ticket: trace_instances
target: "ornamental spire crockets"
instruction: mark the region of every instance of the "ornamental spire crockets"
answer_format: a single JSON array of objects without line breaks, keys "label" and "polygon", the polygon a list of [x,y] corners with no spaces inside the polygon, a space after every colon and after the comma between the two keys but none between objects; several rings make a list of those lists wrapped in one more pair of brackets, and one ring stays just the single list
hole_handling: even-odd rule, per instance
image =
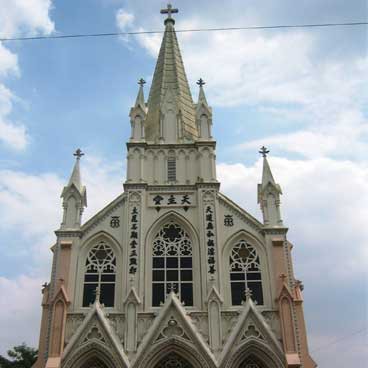
[{"label": "ornamental spire crockets", "polygon": [[280,205],[280,196],[282,193],[280,185],[276,183],[274,179],[267,159],[267,155],[269,152],[265,146],[262,146],[259,152],[263,157],[262,183],[258,185],[258,202],[260,205],[263,215],[264,225],[272,227],[277,226],[283,226],[283,222],[281,218]]},{"label": "ornamental spire crockets", "polygon": [[64,210],[63,219],[61,226],[61,230],[66,228],[71,229],[79,228],[81,223],[81,216],[84,209],[87,205],[87,200],[86,187],[82,185],[81,179],[80,168],[80,160],[84,153],[78,148],[73,155],[77,158],[70,178],[67,185],[63,190],[61,196],[63,199],[63,206]]},{"label": "ornamental spire crockets", "polygon": [[148,110],[145,122],[145,137],[147,141],[163,141],[167,143],[177,143],[178,140],[185,141],[191,141],[198,138],[198,131],[195,119],[195,110],[180,51],[174,27],[175,22],[171,14],[179,12],[169,4],[167,9],[160,10],[162,14],[167,14],[168,16],[165,20],[165,30],[160,49],[147,104]]}]

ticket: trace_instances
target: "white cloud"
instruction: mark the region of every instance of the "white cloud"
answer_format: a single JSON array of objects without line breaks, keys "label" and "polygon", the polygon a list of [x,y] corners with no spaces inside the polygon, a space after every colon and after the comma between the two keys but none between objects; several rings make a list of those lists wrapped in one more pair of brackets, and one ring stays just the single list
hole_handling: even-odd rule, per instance
[{"label": "white cloud", "polygon": [[[52,6],[51,0],[0,0],[0,37],[13,37],[22,34],[31,35],[35,35],[39,33],[48,34],[54,31],[54,25],[49,16]],[[10,75],[19,76],[20,72],[17,55],[9,50],[4,43],[0,43],[0,142],[11,148],[19,151],[25,149],[29,141],[28,134],[24,124],[15,121],[10,117],[14,107],[15,94],[8,89],[3,83],[3,79]]]},{"label": "white cloud", "polygon": [[8,49],[0,42],[0,77],[8,76],[8,75],[12,73],[17,74],[19,73],[18,62],[17,55],[13,53]]},{"label": "white cloud", "polygon": [[13,149],[18,150],[24,150],[29,140],[28,136],[27,131],[24,125],[13,121],[9,117],[13,107],[13,101],[17,99],[10,90],[4,85],[0,83],[0,142],[2,142]]},{"label": "white cloud", "polygon": [[7,350],[24,342],[34,347],[37,346],[38,338],[36,331],[39,331],[41,310],[41,287],[43,280],[38,278],[34,278],[24,275],[20,275],[14,280],[9,279],[4,277],[0,277],[0,307],[2,311],[0,318],[0,354],[2,354]]},{"label": "white cloud", "polygon": [[[321,51],[317,33],[298,30],[289,30],[280,32],[258,31],[204,32],[178,33],[181,48],[188,76],[194,79],[202,77],[207,81],[206,92],[210,103],[218,107],[253,106],[273,117],[294,123],[296,131],[263,138],[241,144],[240,148],[251,148],[268,142],[281,150],[298,153],[307,157],[340,156],[346,158],[358,158],[365,157],[367,153],[368,120],[366,110],[368,99],[368,80],[362,76],[368,74],[368,57],[354,57],[342,59],[322,58],[317,56]],[[162,35],[136,35],[137,43],[153,56],[157,55]],[[201,18],[180,19],[180,29],[204,28],[214,26],[213,19]],[[233,23],[246,24],[244,15],[237,13]],[[129,25],[130,29],[145,30],[138,24],[134,25],[133,16]],[[156,27],[145,24],[145,29]],[[243,121],[234,122],[242,125]]]},{"label": "white cloud", "polygon": [[[364,272],[368,261],[368,253],[366,247],[368,240],[368,231],[365,225],[365,220],[368,216],[368,209],[362,203],[368,203],[368,165],[346,161],[339,161],[328,159],[296,160],[294,161],[281,158],[271,158],[270,160],[275,179],[281,186],[284,193],[281,199],[285,225],[290,227],[289,240],[295,244],[294,248],[297,277],[308,278],[310,285],[322,278],[326,269],[330,270],[328,281],[336,283],[344,279],[349,280]],[[261,179],[261,159],[254,166],[248,167],[242,164],[218,164],[218,173],[222,186],[223,191],[245,208],[256,214],[261,218],[256,201],[256,185]],[[314,265],[318,258],[318,268]]]},{"label": "white cloud", "polygon": [[[61,178],[53,173],[46,173],[37,175],[25,173],[20,171],[2,170],[0,174],[0,229],[5,232],[17,231],[19,236],[30,241],[31,245],[22,243],[10,252],[22,254],[27,251],[37,262],[42,271],[48,270],[50,256],[49,247],[55,239],[53,232],[59,227],[62,217],[62,208],[60,195],[64,186],[67,182],[67,178]],[[82,170],[83,184],[87,186],[88,206],[84,214],[84,220],[93,215],[117,196],[122,188],[122,174],[121,165],[108,163],[93,155],[89,155],[82,163]]]},{"label": "white cloud", "polygon": [[0,37],[12,37],[21,33],[24,34],[34,35],[38,33],[48,34],[54,31],[54,24],[49,17],[52,6],[52,0],[0,0],[0,7],[2,10],[0,13]]}]

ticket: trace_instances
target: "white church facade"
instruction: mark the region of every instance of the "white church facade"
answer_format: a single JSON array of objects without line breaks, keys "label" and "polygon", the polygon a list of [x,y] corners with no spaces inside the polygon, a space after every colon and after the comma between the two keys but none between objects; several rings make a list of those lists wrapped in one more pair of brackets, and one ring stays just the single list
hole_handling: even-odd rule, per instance
[{"label": "white church facade", "polygon": [[262,147],[263,161],[262,181],[258,186],[258,200],[264,217],[261,222],[221,193],[216,174],[216,142],[212,134],[212,110],[206,100],[203,81],[199,79],[199,97],[197,103],[193,102],[174,28],[173,13],[178,11],[169,5],[163,12],[167,14],[165,29],[148,99],[144,98],[144,81],[140,79],[138,96],[130,112],[131,136],[127,144],[127,173],[123,193],[83,224],[82,213],[87,204],[87,194],[80,175],[81,151],[75,153],[76,161],[70,180],[62,191],[63,215],[61,226],[56,232],[57,242],[52,246],[53,262],[50,282],[43,286],[42,314],[38,358],[34,368],[270,368],[293,367],[312,368],[317,366],[309,355],[303,312],[302,285],[294,276],[291,257],[292,245],[287,239],[287,230],[282,221],[280,207],[281,188],[274,180],[267,159],[267,150]]}]

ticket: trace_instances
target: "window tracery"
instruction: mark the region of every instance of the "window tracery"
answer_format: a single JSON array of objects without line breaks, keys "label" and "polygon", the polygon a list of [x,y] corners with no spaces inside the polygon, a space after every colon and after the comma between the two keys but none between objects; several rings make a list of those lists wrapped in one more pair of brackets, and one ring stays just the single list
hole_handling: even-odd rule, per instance
[{"label": "window tracery", "polygon": [[85,264],[83,301],[83,307],[88,307],[95,299],[95,291],[98,286],[100,290],[100,302],[108,307],[114,307],[116,272],[116,257],[111,247],[104,241],[101,241],[90,250],[87,256]]},{"label": "window tracery", "polygon": [[159,362],[155,367],[156,368],[193,368],[191,364],[187,362],[187,361],[177,354],[173,353],[171,353]]},{"label": "window tracery", "polygon": [[262,278],[260,260],[255,248],[244,240],[241,240],[232,248],[229,259],[229,266],[231,289],[232,305],[240,305],[245,298],[245,294],[246,288],[250,290],[252,295],[252,299],[259,304],[263,304]]},{"label": "window tracery", "polygon": [[180,298],[186,305],[193,306],[193,286],[192,263],[192,242],[187,232],[179,225],[171,221],[163,226],[158,232],[155,237],[153,243],[152,274],[152,306],[159,306],[161,302],[164,302],[167,294],[173,291],[178,294]]}]

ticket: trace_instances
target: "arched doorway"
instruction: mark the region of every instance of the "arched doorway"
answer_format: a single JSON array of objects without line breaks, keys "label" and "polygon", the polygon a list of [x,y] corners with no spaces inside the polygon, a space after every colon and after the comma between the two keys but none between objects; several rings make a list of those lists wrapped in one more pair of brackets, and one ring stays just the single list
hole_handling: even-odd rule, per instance
[{"label": "arched doorway", "polygon": [[156,364],[154,368],[194,368],[190,363],[179,355],[175,353],[170,353],[162,359],[161,359],[159,363]]},{"label": "arched doorway", "polygon": [[240,364],[239,368],[266,368],[266,366],[260,362],[257,358],[253,356],[249,356]]},{"label": "arched doorway", "polygon": [[80,367],[83,368],[108,368],[108,367],[103,361],[96,357],[93,357],[89,359]]}]

